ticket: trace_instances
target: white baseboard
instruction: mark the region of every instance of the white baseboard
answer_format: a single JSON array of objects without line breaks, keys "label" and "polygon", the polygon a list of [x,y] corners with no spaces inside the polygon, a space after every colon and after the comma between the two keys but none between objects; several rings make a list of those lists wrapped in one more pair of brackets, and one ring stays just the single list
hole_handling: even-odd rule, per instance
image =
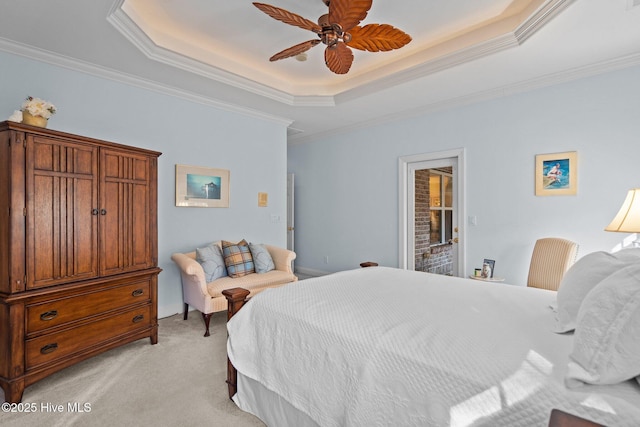
[{"label": "white baseboard", "polygon": [[330,272],[302,267],[295,266],[295,273],[298,273],[302,275],[314,277],[317,277],[327,275],[332,273]]},{"label": "white baseboard", "polygon": [[170,317],[174,315],[183,313],[183,305],[181,301],[180,304],[173,304],[162,306],[158,305],[158,319],[163,318]]}]

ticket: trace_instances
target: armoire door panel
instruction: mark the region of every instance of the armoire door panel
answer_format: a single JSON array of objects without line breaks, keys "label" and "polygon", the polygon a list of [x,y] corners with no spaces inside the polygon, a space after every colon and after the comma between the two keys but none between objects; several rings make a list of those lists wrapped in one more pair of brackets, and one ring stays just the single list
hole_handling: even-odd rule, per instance
[{"label": "armoire door panel", "polygon": [[132,244],[131,259],[131,264],[137,268],[147,268],[153,265],[151,250],[151,243],[148,231],[150,229],[149,190],[149,185],[144,185],[132,184],[131,189],[132,201],[136,202],[135,206],[132,206],[131,225],[131,240]]},{"label": "armoire door panel", "polygon": [[108,181],[102,184],[101,189],[100,218],[100,243],[102,248],[101,252],[100,269],[102,275],[113,274],[117,274],[123,271],[125,265],[124,260],[125,256],[122,250],[125,238],[122,231],[126,228],[124,222],[126,219],[121,212],[121,185],[117,182]]},{"label": "armoire door panel", "polygon": [[102,249],[101,274],[115,274],[153,266],[150,214],[150,158],[145,156],[105,149],[101,153],[101,208],[106,212],[100,218],[100,228]]},{"label": "armoire door panel", "polygon": [[26,185],[28,190],[26,195],[28,236],[27,240],[27,288],[30,289],[53,285],[71,280],[78,280],[96,277],[98,270],[97,217],[91,213],[97,203],[97,150],[93,147],[55,139],[35,136],[28,138],[27,151],[27,174]]}]

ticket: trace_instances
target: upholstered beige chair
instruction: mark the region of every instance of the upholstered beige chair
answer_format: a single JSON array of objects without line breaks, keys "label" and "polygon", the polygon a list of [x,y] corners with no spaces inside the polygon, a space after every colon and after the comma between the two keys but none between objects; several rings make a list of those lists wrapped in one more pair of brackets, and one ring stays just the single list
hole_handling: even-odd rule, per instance
[{"label": "upholstered beige chair", "polygon": [[576,259],[578,249],[578,245],[571,241],[559,238],[544,238],[536,241],[533,252],[530,264],[527,286],[557,291],[561,281],[566,271],[572,266]]}]

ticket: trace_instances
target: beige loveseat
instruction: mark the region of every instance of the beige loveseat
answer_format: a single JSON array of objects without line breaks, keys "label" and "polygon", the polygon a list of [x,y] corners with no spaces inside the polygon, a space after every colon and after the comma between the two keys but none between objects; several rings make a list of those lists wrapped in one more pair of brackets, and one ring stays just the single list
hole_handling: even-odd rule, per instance
[{"label": "beige loveseat", "polygon": [[[184,319],[187,319],[190,305],[202,313],[206,328],[205,337],[209,335],[209,324],[212,313],[227,310],[227,300],[222,294],[223,290],[239,287],[249,290],[254,295],[267,288],[280,286],[299,280],[292,272],[292,262],[296,257],[295,252],[282,248],[264,244],[272,258],[276,269],[263,273],[252,273],[241,277],[233,278],[228,276],[218,278],[209,283],[206,282],[204,269],[196,259],[196,252],[184,253],[174,253],[171,258],[176,263],[180,270],[183,291],[184,311]],[[219,247],[221,242],[215,242]]]}]

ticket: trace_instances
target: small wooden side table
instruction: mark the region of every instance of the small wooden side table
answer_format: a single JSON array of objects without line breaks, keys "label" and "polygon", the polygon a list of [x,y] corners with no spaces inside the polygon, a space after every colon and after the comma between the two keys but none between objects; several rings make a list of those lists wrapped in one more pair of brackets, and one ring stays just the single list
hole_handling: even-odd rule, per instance
[{"label": "small wooden side table", "polygon": [[488,278],[484,278],[480,276],[469,275],[469,278],[482,281],[491,282],[502,282],[506,279],[505,278],[499,277]]}]

